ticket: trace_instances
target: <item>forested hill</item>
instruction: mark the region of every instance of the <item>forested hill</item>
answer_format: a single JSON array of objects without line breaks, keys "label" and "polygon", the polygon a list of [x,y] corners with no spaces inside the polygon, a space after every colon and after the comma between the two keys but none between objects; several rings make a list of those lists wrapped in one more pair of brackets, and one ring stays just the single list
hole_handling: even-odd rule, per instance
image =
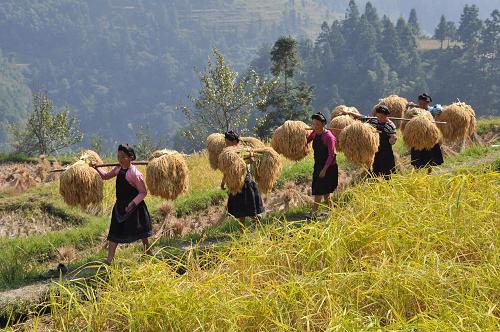
[{"label": "forested hill", "polygon": [[[1,0],[0,5],[0,59],[1,66],[0,89],[0,121],[22,119],[28,104],[26,100],[27,85],[33,90],[44,89],[58,105],[68,104],[78,114],[87,137],[94,133],[113,140],[104,143],[113,144],[115,140],[130,140],[140,125],[150,123],[154,135],[173,135],[182,118],[181,112],[176,112],[175,107],[186,100],[186,95],[198,87],[199,83],[194,67],[202,69],[213,47],[219,48],[232,66],[240,70],[246,67],[260,44],[273,42],[279,35],[311,36],[319,31],[322,20],[332,21],[336,16],[313,1],[265,0],[170,0]],[[4,128],[0,128],[0,142],[5,140]],[[26,77],[24,84],[20,78],[22,73]]]},{"label": "forested hill", "polygon": [[[358,0],[357,3],[361,8],[369,1],[381,12],[395,20],[400,16],[406,16],[411,9],[415,8],[421,23],[423,31],[432,35],[435,27],[438,23],[441,15],[445,15],[449,20],[458,21],[463,8],[466,4],[471,5],[477,5],[480,9],[480,17],[485,20],[493,10],[499,8],[499,0]],[[320,4],[324,5],[334,11],[338,11],[343,12],[348,5],[349,0],[315,0]]]}]

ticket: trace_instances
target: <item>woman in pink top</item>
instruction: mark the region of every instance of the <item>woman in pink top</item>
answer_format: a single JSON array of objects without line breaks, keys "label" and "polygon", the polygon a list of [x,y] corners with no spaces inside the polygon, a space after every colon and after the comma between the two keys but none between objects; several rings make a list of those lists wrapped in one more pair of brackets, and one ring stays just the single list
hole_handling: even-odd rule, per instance
[{"label": "woman in pink top", "polygon": [[113,208],[110,228],[107,239],[109,240],[107,263],[112,264],[116,249],[119,243],[130,243],[141,239],[144,245],[144,249],[148,254],[150,249],[148,239],[152,234],[152,229],[150,217],[147,207],[144,201],[147,192],[143,177],[139,171],[131,162],[136,159],[134,150],[126,144],[118,146],[117,158],[120,165],[107,172],[93,165],[100,175],[102,179],[106,180],[116,177],[116,201]]},{"label": "woman in pink top", "polygon": [[336,161],[336,152],[335,147],[336,143],[336,139],[333,133],[325,128],[327,121],[324,115],[320,112],[311,116],[313,131],[307,138],[307,143],[313,141],[314,159],[314,168],[312,184],[312,193],[315,202],[312,213],[313,217],[316,217],[317,210],[322,201],[328,206],[330,206],[330,194],[336,190],[338,183],[338,167]]}]

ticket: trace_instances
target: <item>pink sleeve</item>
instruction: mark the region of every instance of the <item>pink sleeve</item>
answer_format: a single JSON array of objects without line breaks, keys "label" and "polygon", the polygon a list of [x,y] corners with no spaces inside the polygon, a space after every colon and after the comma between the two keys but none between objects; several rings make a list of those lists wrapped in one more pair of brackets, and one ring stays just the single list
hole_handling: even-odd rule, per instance
[{"label": "pink sleeve", "polygon": [[127,181],[138,190],[138,194],[133,200],[133,202],[137,205],[143,201],[147,194],[147,191],[143,176],[139,170],[138,171],[136,167],[131,167],[127,173],[126,176]]},{"label": "pink sleeve", "polygon": [[307,143],[310,143],[313,139],[314,141],[314,139],[316,135],[315,131],[313,131],[308,135],[307,139]]},{"label": "pink sleeve", "polygon": [[329,166],[335,163],[336,159],[336,148],[335,150],[336,143],[336,139],[334,135],[329,131],[327,135],[324,136],[324,142],[327,146],[328,148],[328,157],[326,163]]},{"label": "pink sleeve", "polygon": [[98,172],[102,179],[106,180],[110,179],[114,177],[118,174],[119,170],[119,166],[115,166],[109,171],[104,171],[100,168],[96,168],[97,172]]}]

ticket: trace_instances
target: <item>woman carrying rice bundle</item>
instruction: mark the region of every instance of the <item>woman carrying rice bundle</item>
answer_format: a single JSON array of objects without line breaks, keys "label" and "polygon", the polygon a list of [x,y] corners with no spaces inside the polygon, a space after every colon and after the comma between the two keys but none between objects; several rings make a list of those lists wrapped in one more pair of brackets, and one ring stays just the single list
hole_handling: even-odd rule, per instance
[{"label": "woman carrying rice bundle", "polygon": [[150,254],[148,238],[152,235],[152,227],[149,213],[146,205],[144,201],[147,191],[142,174],[131,162],[136,159],[135,151],[127,144],[122,144],[118,146],[117,158],[120,165],[115,167],[107,172],[102,170],[93,163],[91,164],[97,171],[103,180],[107,180],[116,177],[116,201],[113,208],[110,228],[107,239],[109,241],[108,252],[106,263],[111,264],[113,260],[117,246],[121,243],[130,243],[141,239],[146,253]]},{"label": "woman carrying rice bundle", "polygon": [[[247,172],[242,190],[234,195],[230,193],[229,194],[227,207],[228,213],[238,219],[240,224],[240,230],[243,232],[246,217],[249,217],[258,223],[258,215],[264,212],[264,205],[259,191],[256,184],[251,175],[251,166],[247,164]],[[240,143],[240,138],[238,134],[233,131],[229,131],[224,134],[226,148],[227,147],[236,146]],[[225,188],[224,179],[221,183],[221,189]]]},{"label": "woman carrying rice bundle", "polygon": [[[411,150],[411,163],[415,168],[419,169],[423,168],[427,168],[429,174],[432,172],[432,166],[436,166],[440,165],[444,162],[441,147],[438,141],[431,149],[418,150],[413,148]],[[410,102],[407,107],[418,107],[422,109],[427,110],[433,115],[433,117],[437,116],[442,110],[441,105],[430,106],[432,99],[427,93],[423,93],[418,96],[418,104]]]},{"label": "woman carrying rice bundle", "polygon": [[327,121],[324,115],[320,112],[311,116],[313,131],[307,136],[307,144],[313,141],[314,159],[314,167],[312,183],[312,194],[314,197],[314,203],[311,217],[316,218],[318,208],[322,201],[329,207],[331,205],[330,194],[334,192],[338,185],[338,166],[336,162],[336,139],[333,133],[325,128]]},{"label": "woman carrying rice bundle", "polygon": [[374,176],[383,176],[386,180],[396,171],[394,154],[392,148],[396,141],[396,125],[387,117],[391,114],[389,110],[386,106],[380,105],[375,108],[374,111],[376,118],[368,117],[355,113],[344,111],[344,114],[350,115],[375,127],[379,133],[379,138],[380,136],[378,151],[376,152],[372,168],[372,172]]}]

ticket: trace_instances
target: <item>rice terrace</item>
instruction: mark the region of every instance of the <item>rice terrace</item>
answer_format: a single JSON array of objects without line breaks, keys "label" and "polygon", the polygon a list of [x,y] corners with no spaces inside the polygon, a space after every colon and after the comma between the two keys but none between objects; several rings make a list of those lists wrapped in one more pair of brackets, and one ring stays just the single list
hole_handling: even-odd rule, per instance
[{"label": "rice terrace", "polygon": [[0,6],[0,329],[10,331],[500,331],[500,61],[500,8],[490,0],[327,1],[117,0],[4,0]]}]

